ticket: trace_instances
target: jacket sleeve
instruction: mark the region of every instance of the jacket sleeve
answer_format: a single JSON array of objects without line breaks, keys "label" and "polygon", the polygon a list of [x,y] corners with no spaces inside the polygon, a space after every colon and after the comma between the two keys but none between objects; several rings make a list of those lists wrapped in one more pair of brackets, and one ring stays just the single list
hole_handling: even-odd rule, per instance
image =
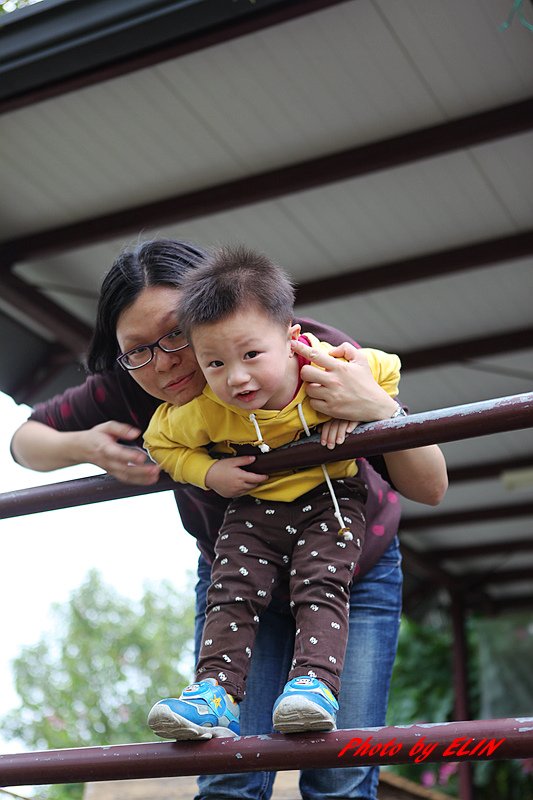
[{"label": "jacket sleeve", "polygon": [[356,341],[351,337],[338,329],[310,318],[296,317],[293,322],[300,324],[303,331],[312,333],[318,340],[327,342],[333,347],[339,346],[346,341],[355,346],[359,347]]},{"label": "jacket sleeve", "polygon": [[130,424],[143,430],[160,402],[146,393],[123,369],[116,369],[87,376],[81,384],[71,388],[36,406],[29,419],[39,422],[59,431],[73,431],[84,430],[104,422],[112,420]]},{"label": "jacket sleeve", "polygon": [[205,446],[211,441],[200,406],[197,402],[192,401],[182,408],[166,403],[162,404],[155,412],[144,435],[145,446],[152,458],[177,482],[192,484],[206,490],[205,478],[209,468],[217,461],[209,456]]},{"label": "jacket sleeve", "polygon": [[372,372],[375,379],[384,390],[392,397],[398,396],[398,386],[400,379],[400,373],[401,363],[399,357],[395,354],[390,354],[383,351],[367,348],[362,348],[361,351],[367,358]]}]

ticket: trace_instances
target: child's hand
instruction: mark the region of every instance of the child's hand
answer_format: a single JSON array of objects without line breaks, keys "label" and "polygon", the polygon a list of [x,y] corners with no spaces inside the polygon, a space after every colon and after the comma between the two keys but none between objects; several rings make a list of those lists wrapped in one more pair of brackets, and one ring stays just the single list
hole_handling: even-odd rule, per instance
[{"label": "child's hand", "polygon": [[352,432],[357,426],[357,422],[339,419],[331,419],[323,424],[321,430],[321,445],[326,446],[330,449],[334,449],[336,444],[342,444],[345,440],[346,434]]},{"label": "child's hand", "polygon": [[268,475],[257,474],[243,470],[242,467],[253,463],[255,456],[242,456],[219,460],[209,468],[205,480],[207,488],[212,489],[223,497],[230,498],[242,496],[250,492],[258,485],[268,478]]}]

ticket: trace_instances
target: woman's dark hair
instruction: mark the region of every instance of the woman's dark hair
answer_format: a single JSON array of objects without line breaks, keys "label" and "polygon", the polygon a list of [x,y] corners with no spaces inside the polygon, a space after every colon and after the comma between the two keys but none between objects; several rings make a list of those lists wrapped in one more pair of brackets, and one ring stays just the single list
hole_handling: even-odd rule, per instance
[{"label": "woman's dark hair", "polygon": [[119,351],[116,335],[116,328],[119,315],[135,301],[141,292],[147,287],[165,285],[179,289],[188,270],[202,263],[207,257],[208,253],[197,246],[186,242],[162,239],[142,242],[121,252],[105,277],[101,287],[97,310],[95,326],[87,357],[87,369],[92,373],[114,368]]}]

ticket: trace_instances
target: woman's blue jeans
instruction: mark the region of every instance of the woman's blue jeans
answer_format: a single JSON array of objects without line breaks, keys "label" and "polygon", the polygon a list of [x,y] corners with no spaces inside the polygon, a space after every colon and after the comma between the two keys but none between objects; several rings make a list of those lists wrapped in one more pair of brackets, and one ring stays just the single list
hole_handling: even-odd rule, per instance
[{"label": "woman's blue jeans", "polygon": [[[384,726],[392,668],[396,652],[401,606],[402,577],[399,544],[396,537],[373,568],[351,587],[350,629],[339,703],[341,708],[336,722],[339,729]],[[241,730],[242,736],[272,732],[272,705],[283,689],[292,657],[294,637],[294,623],[287,607],[287,614],[268,609],[261,617],[247,681],[247,695],[241,706]],[[376,766],[305,770],[301,772],[300,790],[303,800],[375,800],[379,773]],[[275,776],[273,772],[249,773],[199,776],[197,800],[269,800]],[[206,594],[210,581],[210,566],[201,557],[198,568],[197,611],[195,633],[196,655],[199,649],[205,612]]]}]

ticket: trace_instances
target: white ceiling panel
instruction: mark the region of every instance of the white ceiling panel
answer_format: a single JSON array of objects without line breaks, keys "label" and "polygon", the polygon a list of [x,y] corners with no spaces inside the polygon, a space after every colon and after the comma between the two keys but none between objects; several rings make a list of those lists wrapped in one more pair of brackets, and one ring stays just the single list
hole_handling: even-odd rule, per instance
[{"label": "white ceiling panel", "polygon": [[467,0],[446,0],[442,2],[423,0],[404,0],[400,3],[392,3],[387,0],[376,0],[376,5],[413,63],[417,65],[424,80],[437,100],[439,107],[456,117],[461,109],[477,109],[488,108],[531,95],[533,71],[533,54],[530,32],[515,19],[514,24],[505,32],[500,27],[508,18],[513,4],[507,0]]},{"label": "white ceiling panel", "polygon": [[510,551],[504,555],[478,556],[474,559],[458,559],[454,562],[449,562],[445,561],[444,565],[452,571],[456,575],[462,575],[467,576],[473,573],[492,573],[497,577],[498,573],[503,570],[528,569],[533,569],[533,555],[520,551],[514,552]]},{"label": "white ceiling panel", "polygon": [[430,370],[418,370],[412,373],[408,372],[401,378],[401,396],[412,412],[429,410],[433,408],[443,408],[497,398],[531,391],[532,381],[531,377],[513,377],[485,372],[481,378],[479,372],[462,365],[454,365]]}]

